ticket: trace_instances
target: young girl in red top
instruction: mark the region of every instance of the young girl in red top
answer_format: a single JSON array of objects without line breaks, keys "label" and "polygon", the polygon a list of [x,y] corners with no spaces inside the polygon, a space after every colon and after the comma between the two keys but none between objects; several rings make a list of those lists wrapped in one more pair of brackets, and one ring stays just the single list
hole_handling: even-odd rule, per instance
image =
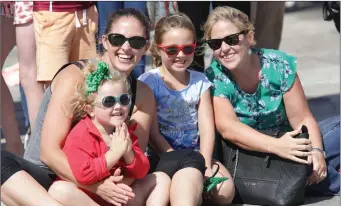
[{"label": "young girl in red top", "polygon": [[[99,60],[96,70],[94,64],[89,64],[85,70],[87,74],[84,84],[78,86],[76,94],[72,99],[74,121],[75,125],[67,137],[63,150],[67,157],[72,171],[77,181],[83,185],[94,184],[113,174],[119,166],[122,170],[124,183],[130,185],[137,179],[143,178],[147,173],[150,166],[148,160],[139,147],[138,142],[138,137],[132,133],[136,128],[136,124],[130,127],[127,127],[129,119],[128,115],[131,104],[131,96],[128,81],[117,72],[110,72],[107,64]],[[108,205],[110,204],[96,195],[83,190],[90,197],[99,205]],[[58,199],[58,194],[50,194],[55,198],[63,205],[72,205],[72,201],[64,202],[62,198]],[[58,181],[53,184],[68,184],[68,182]],[[89,199],[89,202],[94,202]]]}]

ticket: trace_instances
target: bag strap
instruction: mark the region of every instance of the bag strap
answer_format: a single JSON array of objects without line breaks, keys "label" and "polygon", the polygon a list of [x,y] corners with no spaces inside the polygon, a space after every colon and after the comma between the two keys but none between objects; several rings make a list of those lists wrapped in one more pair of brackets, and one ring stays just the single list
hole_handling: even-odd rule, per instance
[{"label": "bag strap", "polygon": [[236,152],[236,158],[234,170],[233,175],[233,180],[235,180],[236,173],[239,160],[239,150],[237,147]]},{"label": "bag strap", "polygon": [[84,68],[83,63],[82,65],[79,61],[83,62],[85,64],[89,61],[86,59],[80,59],[82,60],[67,63],[62,66],[56,73],[52,79],[51,82],[51,84],[54,79],[59,73],[60,72],[67,67],[72,64],[76,65],[78,68],[82,69]]},{"label": "bag strap", "polygon": [[131,103],[129,112],[128,116],[129,120],[131,116],[133,111],[136,99],[136,92],[137,82],[136,78],[135,78],[131,75],[129,75],[131,89],[132,95]]}]

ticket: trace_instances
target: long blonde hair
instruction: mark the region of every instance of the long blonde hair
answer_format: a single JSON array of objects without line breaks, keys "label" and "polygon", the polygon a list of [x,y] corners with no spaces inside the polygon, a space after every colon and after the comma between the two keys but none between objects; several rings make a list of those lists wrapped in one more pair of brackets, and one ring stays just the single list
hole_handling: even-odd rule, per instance
[{"label": "long blonde hair", "polygon": [[152,42],[150,50],[152,54],[152,62],[154,67],[158,67],[162,65],[161,57],[158,54],[158,50],[157,45],[162,43],[162,38],[165,33],[173,29],[178,28],[183,28],[187,29],[192,32],[194,40],[196,39],[196,35],[194,26],[190,19],[185,14],[180,12],[176,12],[176,13],[166,15],[159,20],[156,25],[155,30],[154,40]]},{"label": "long blonde hair", "polygon": [[[226,6],[222,6],[220,7],[216,7],[209,15],[205,23],[202,28],[204,32],[203,40],[206,40],[211,39],[211,34],[212,28],[218,21],[222,21],[227,20],[231,21],[240,31],[245,30],[254,32],[255,29],[253,24],[251,22],[246,14],[237,9],[230,7]],[[252,44],[252,46],[256,44],[255,40]]]}]

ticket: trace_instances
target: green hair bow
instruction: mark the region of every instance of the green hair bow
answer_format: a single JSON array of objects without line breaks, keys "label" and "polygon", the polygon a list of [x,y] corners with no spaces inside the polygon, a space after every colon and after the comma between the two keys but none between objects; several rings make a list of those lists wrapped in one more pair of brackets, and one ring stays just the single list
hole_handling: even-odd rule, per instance
[{"label": "green hair bow", "polygon": [[106,80],[112,78],[111,74],[110,73],[108,64],[102,61],[99,61],[96,70],[86,76],[86,83],[87,87],[86,92],[86,96],[87,98],[90,93],[97,92],[98,90],[98,88],[102,80]]}]

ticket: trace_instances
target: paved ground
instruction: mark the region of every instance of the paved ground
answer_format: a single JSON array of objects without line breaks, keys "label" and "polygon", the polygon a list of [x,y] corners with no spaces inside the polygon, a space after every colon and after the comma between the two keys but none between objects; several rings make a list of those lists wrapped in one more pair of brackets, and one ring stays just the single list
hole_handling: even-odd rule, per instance
[{"label": "paved ground", "polygon": [[[284,25],[280,49],[298,57],[298,72],[310,107],[316,119],[321,120],[331,116],[340,114],[340,35],[335,28],[334,23],[323,21],[322,16],[322,7],[309,8],[311,9],[302,10],[285,14]],[[26,131],[24,124],[24,118],[20,103],[20,98],[18,85],[10,88],[14,100],[16,105],[17,113],[17,117],[19,121],[22,136]],[[310,198],[306,200],[305,205],[318,206],[316,205],[332,206],[340,204],[340,197],[329,198]],[[12,65],[17,62],[15,48],[5,63],[5,67]],[[150,63],[150,58],[147,59]]]}]

